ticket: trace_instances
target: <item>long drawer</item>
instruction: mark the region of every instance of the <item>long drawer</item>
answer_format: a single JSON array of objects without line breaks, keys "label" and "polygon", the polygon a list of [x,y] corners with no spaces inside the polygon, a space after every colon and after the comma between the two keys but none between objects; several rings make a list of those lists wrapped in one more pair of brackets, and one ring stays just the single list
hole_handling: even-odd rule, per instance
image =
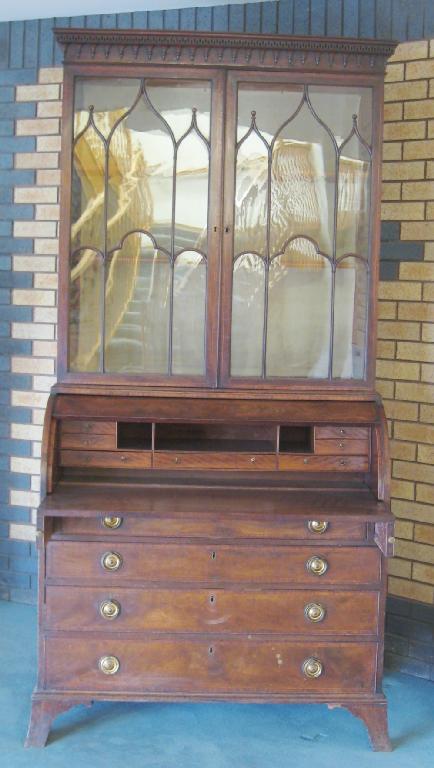
[{"label": "long drawer", "polygon": [[56,533],[63,535],[104,535],[108,540],[131,536],[205,537],[234,538],[306,539],[314,541],[347,540],[362,541],[366,539],[366,524],[350,520],[352,519],[327,521],[326,531],[318,531],[309,529],[309,520],[293,519],[288,513],[287,517],[267,515],[253,517],[229,515],[223,519],[210,516],[205,513],[201,516],[197,515],[190,517],[184,515],[156,517],[134,515],[121,517],[75,518],[71,517],[59,518],[56,522]]},{"label": "long drawer", "polygon": [[[146,582],[190,582],[272,584],[302,583],[311,584],[376,584],[380,577],[380,553],[377,547],[354,548],[350,547],[325,547],[321,550],[316,546],[273,546],[148,543],[118,543],[108,550],[108,542],[89,542],[84,547],[82,542],[68,541],[52,541],[47,544],[46,563],[47,578],[70,580],[73,584],[89,580],[96,584],[120,584],[125,580],[140,580]],[[104,567],[103,562],[114,566],[113,571]]]},{"label": "long drawer", "polygon": [[[297,692],[314,695],[320,693],[362,693],[373,689],[375,675],[376,643],[341,643],[329,644],[315,641],[297,642],[274,640],[243,639],[197,638],[180,639],[163,637],[130,640],[122,634],[98,639],[82,639],[70,636],[50,636],[46,638],[46,686],[52,690],[118,692],[195,694],[264,694]],[[307,678],[302,665],[310,659],[321,662],[321,675]],[[113,674],[105,674],[100,669],[101,660],[110,657],[106,665],[113,670],[116,660],[120,668]]]},{"label": "long drawer", "polygon": [[344,591],[334,592],[314,589],[293,591],[275,590],[247,591],[214,589],[158,589],[74,587],[51,586],[46,589],[45,627],[52,630],[100,630],[111,635],[119,631],[148,631],[242,633],[333,635],[376,635],[378,628],[378,593],[374,591],[358,592]]}]

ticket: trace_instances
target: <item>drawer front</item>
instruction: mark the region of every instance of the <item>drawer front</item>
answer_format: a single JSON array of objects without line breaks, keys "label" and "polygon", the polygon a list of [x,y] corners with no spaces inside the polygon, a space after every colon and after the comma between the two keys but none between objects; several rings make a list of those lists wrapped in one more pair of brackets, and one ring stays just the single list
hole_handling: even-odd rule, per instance
[{"label": "drawer front", "polygon": [[315,426],[315,438],[332,439],[346,438],[352,440],[357,439],[368,440],[370,435],[370,428],[368,427],[330,426]]},{"label": "drawer front", "polygon": [[312,472],[325,471],[354,472],[366,472],[369,468],[368,456],[338,456],[316,455],[310,454],[308,455],[279,455],[279,469],[291,471],[314,471]]},{"label": "drawer front", "polygon": [[[377,547],[324,547],[320,549],[316,546],[248,546],[181,544],[167,544],[90,542],[52,541],[47,545],[47,577],[68,580],[78,583],[86,580],[101,584],[121,584],[125,580],[138,580],[146,582],[209,582],[213,584],[229,582],[259,584],[314,583],[317,587],[329,584],[372,584],[378,582],[380,575],[380,553]],[[121,563],[117,570],[111,571],[103,568],[102,559],[107,552],[116,552]],[[319,557],[327,568],[320,576],[308,569],[308,564],[314,556]]]},{"label": "drawer front", "polygon": [[[285,694],[293,691],[313,695],[320,693],[361,693],[373,690],[375,675],[376,643],[344,643],[328,644],[315,641],[297,642],[272,640],[262,641],[255,638],[234,640],[209,637],[196,639],[148,638],[129,640],[123,634],[99,639],[87,639],[53,636],[46,638],[46,686],[50,689],[73,691],[137,692],[143,694],[233,694]],[[306,677],[302,668],[305,661],[312,657],[321,661],[322,671],[319,677]],[[108,655],[116,658],[120,666],[116,674],[105,674],[100,670],[99,661]]]},{"label": "drawer front", "polygon": [[105,535],[108,541],[130,536],[163,536],[172,537],[231,538],[304,539],[315,541],[324,541],[347,540],[362,541],[366,539],[366,524],[349,520],[338,520],[329,522],[326,530],[322,533],[308,530],[308,521],[265,517],[260,519],[237,518],[229,515],[227,519],[217,520],[204,514],[203,517],[197,516],[190,518],[184,516],[156,518],[158,517],[132,516],[120,517],[120,525],[115,530],[103,525],[104,517],[92,518],[57,518],[55,531],[60,535]]},{"label": "drawer front", "polygon": [[315,453],[323,455],[336,455],[341,454],[344,456],[350,455],[369,456],[369,444],[368,440],[356,440],[343,438],[341,439],[320,439],[315,439]]},{"label": "drawer front", "polygon": [[130,468],[147,469],[152,467],[152,457],[151,452],[107,451],[64,450],[60,450],[60,466],[79,467],[116,468]]},{"label": "drawer front", "polygon": [[215,632],[219,634],[242,633],[333,635],[376,635],[378,628],[378,593],[374,591],[364,592],[311,590],[272,590],[252,591],[199,589],[193,590],[169,589],[102,588],[49,586],[46,593],[45,624],[50,630],[100,630],[110,634],[121,631]]},{"label": "drawer front", "polygon": [[155,469],[201,469],[224,470],[275,470],[277,466],[276,463],[276,456],[273,454],[247,454],[235,452],[166,452],[162,451],[154,453],[153,465]]},{"label": "drawer front", "polygon": [[87,449],[96,450],[100,449],[107,450],[116,450],[116,436],[107,434],[105,435],[82,433],[66,433],[61,435],[60,445],[62,449]]},{"label": "drawer front", "polygon": [[66,419],[61,421],[61,435],[68,434],[78,434],[105,435],[109,435],[115,438],[116,434],[116,422],[92,420],[70,420]]}]

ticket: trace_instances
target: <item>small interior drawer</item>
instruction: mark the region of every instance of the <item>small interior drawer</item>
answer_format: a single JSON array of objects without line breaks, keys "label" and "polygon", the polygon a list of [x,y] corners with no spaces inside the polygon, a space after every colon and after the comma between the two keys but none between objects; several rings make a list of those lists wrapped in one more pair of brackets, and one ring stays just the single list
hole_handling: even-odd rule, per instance
[{"label": "small interior drawer", "polygon": [[273,454],[254,454],[234,452],[213,452],[209,451],[199,452],[188,452],[163,451],[154,453],[153,465],[155,469],[196,469],[225,470],[274,470],[277,468],[276,463],[276,456]]},{"label": "small interior drawer", "polygon": [[147,469],[152,467],[152,452],[112,451],[60,450],[60,465],[64,467],[111,468],[122,468]]},{"label": "small interior drawer", "polygon": [[116,436],[116,421],[80,420],[65,419],[61,421],[61,434],[74,434],[107,435]]},{"label": "small interior drawer", "polygon": [[370,433],[370,427],[354,427],[341,425],[343,426],[315,426],[315,439],[321,438],[325,439],[342,438],[352,439],[353,440],[357,439],[368,440]]},{"label": "small interior drawer", "polygon": [[361,456],[305,455],[280,455],[278,462],[279,470],[313,472],[324,471],[351,472],[366,472],[369,468],[369,461],[367,456]]},{"label": "small interior drawer", "polygon": [[77,433],[62,433],[61,435],[60,444],[62,449],[77,449],[92,450],[92,451],[100,449],[105,450],[116,450],[116,435],[114,434]]},{"label": "small interior drawer", "polygon": [[366,439],[349,439],[345,438],[337,439],[330,439],[316,438],[315,443],[315,454],[328,455],[335,455],[342,454],[343,456],[352,455],[369,455],[369,441]]}]

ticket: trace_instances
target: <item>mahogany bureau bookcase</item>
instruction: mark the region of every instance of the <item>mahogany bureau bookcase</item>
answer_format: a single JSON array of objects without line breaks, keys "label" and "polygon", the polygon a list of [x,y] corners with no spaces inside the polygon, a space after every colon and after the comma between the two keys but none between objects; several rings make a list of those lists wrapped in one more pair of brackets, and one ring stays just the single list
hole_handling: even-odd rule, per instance
[{"label": "mahogany bureau bookcase", "polygon": [[44,746],[53,717],[72,706],[97,700],[155,701],[317,702],[348,709],[366,723],[374,750],[390,750],[382,675],[386,559],[393,550],[393,524],[389,506],[388,436],[382,406],[374,388],[382,112],[384,65],[394,46],[389,42],[292,37],[59,29],[55,33],[65,53],[61,210],[58,377],[47,407],[43,443],[43,493],[37,519],[39,559],[39,667],[27,745]]}]

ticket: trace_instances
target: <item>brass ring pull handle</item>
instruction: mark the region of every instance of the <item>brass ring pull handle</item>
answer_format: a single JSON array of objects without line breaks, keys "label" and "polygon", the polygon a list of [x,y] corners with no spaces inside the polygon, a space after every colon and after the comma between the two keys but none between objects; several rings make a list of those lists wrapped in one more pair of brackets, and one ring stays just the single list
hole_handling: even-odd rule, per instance
[{"label": "brass ring pull handle", "polygon": [[101,615],[104,619],[111,620],[115,619],[119,616],[121,608],[120,604],[117,601],[108,599],[101,602],[99,611]]},{"label": "brass ring pull handle", "polygon": [[323,621],[325,617],[326,613],[324,606],[318,603],[307,603],[304,609],[304,613],[307,619],[313,623],[317,623]]},{"label": "brass ring pull handle", "polygon": [[104,674],[109,675],[113,675],[117,673],[120,667],[119,659],[115,656],[108,655],[100,658],[98,664],[100,671]]},{"label": "brass ring pull handle", "polygon": [[327,531],[329,524],[327,521],[320,521],[310,520],[307,524],[309,532],[321,534]]},{"label": "brass ring pull handle", "polygon": [[109,571],[113,571],[117,570],[121,567],[122,563],[122,557],[118,553],[114,552],[105,552],[101,559],[101,563],[104,569]]},{"label": "brass ring pull handle", "polygon": [[328,563],[326,559],[320,556],[311,556],[306,563],[306,567],[308,571],[315,575],[319,576],[324,575],[328,568]]},{"label": "brass ring pull handle", "polygon": [[302,671],[306,678],[317,678],[321,676],[323,672],[323,666],[322,662],[318,659],[314,657],[311,657],[303,661],[302,667]]},{"label": "brass ring pull handle", "polygon": [[106,516],[102,518],[102,523],[103,527],[110,529],[116,529],[120,527],[123,521],[123,518],[119,516]]}]

